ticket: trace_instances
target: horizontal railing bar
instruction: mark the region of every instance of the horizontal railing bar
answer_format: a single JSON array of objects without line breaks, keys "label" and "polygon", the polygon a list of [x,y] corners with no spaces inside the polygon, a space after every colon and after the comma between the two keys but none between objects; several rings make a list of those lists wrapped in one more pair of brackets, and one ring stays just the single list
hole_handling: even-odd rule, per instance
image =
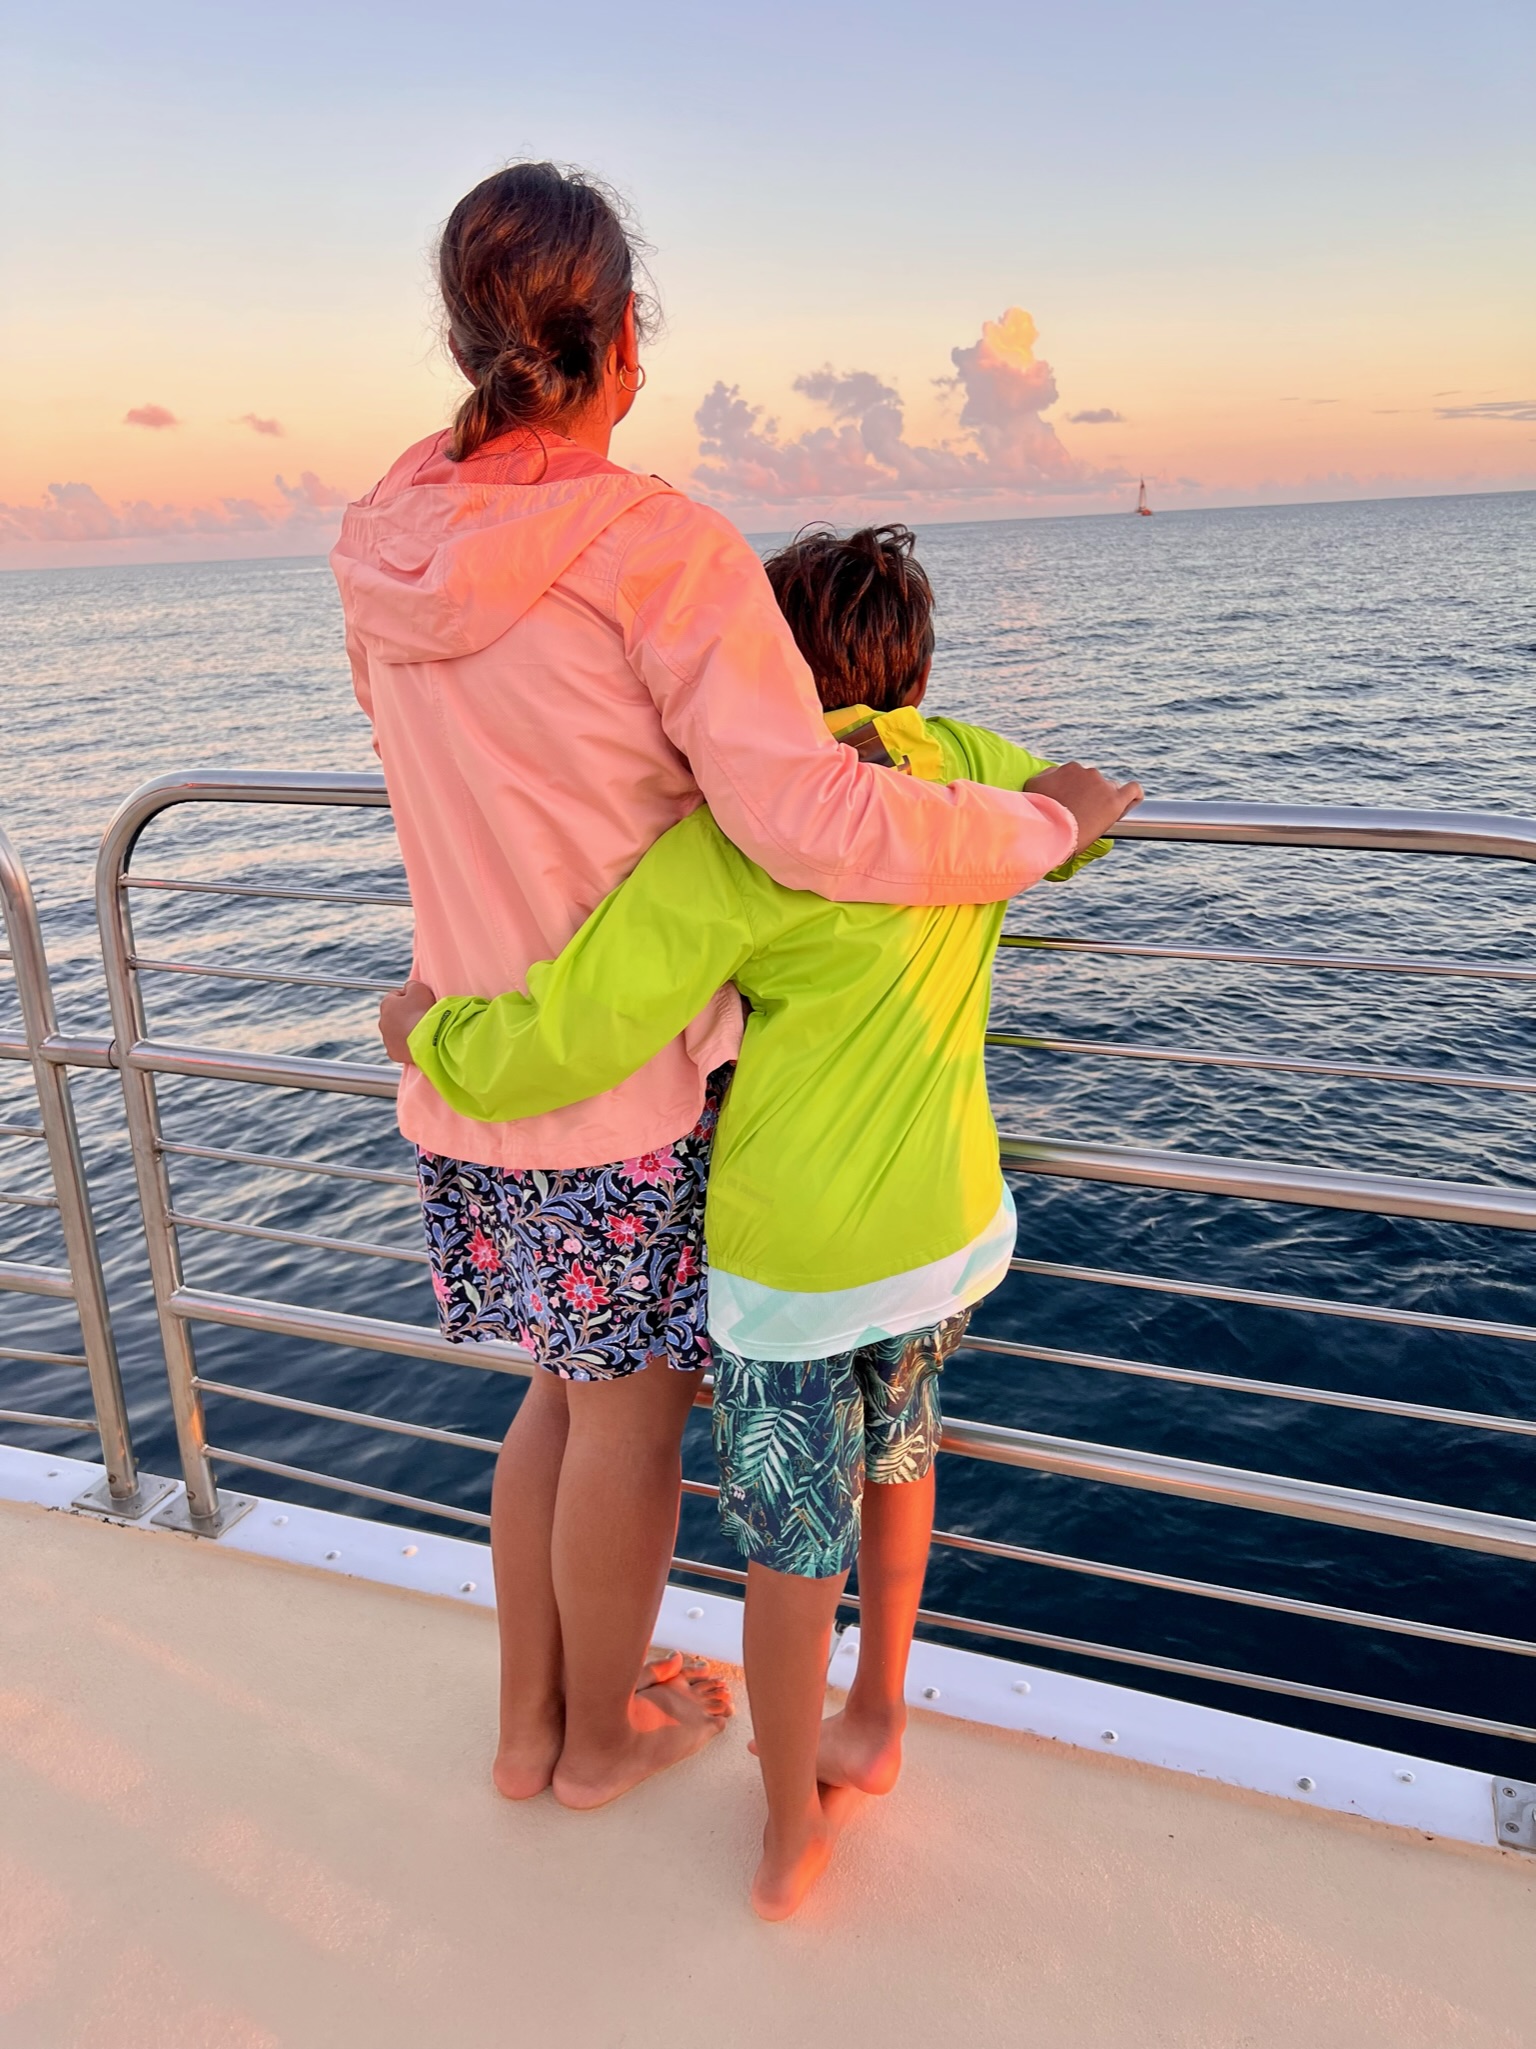
[{"label": "horizontal railing bar", "polygon": [[210,1459],[418,1512],[488,1528],[491,1518],[486,1514],[356,1481],[346,1480],[309,1469],[211,1445],[205,1448]]},{"label": "horizontal railing bar", "polygon": [[1188,802],[1176,800],[1145,800],[1107,830],[1111,838],[1218,844],[1450,855],[1461,854],[1536,861],[1536,821],[1508,815],[1365,807],[1276,805],[1239,802]]},{"label": "horizontal railing bar", "polygon": [[0,1409],[0,1423],[25,1425],[34,1427],[86,1432],[97,1435],[97,1427],[94,1419],[4,1409]]},{"label": "horizontal railing bar", "polygon": [[0,1203],[18,1207],[37,1209],[57,1210],[59,1205],[57,1196],[45,1196],[0,1188]]},{"label": "horizontal railing bar", "polygon": [[431,1328],[360,1315],[183,1287],[173,1291],[165,1304],[171,1312],[187,1320],[209,1322],[227,1327],[514,1374],[527,1377],[535,1362],[517,1346],[493,1340],[454,1344]]},{"label": "horizontal railing bar", "polygon": [[1028,934],[1002,934],[999,940],[1000,947],[1143,959],[1161,959],[1325,971],[1380,972],[1426,976],[1464,977],[1522,982],[1536,981],[1536,969],[1452,959],[1298,953],[1271,949],[1215,948],[1093,941]]},{"label": "horizontal railing bar", "polygon": [[74,1368],[88,1368],[89,1362],[84,1353],[70,1353],[0,1344],[0,1358],[25,1363]]},{"label": "horizontal railing bar", "polygon": [[37,1141],[43,1141],[46,1135],[39,1126],[20,1124],[0,1124],[0,1138],[24,1138]]},{"label": "horizontal railing bar", "polygon": [[52,1064],[97,1069],[111,1069],[117,1066],[115,1041],[109,1035],[52,1033],[43,1039],[38,1049],[43,1058]]},{"label": "horizontal railing bar", "polygon": [[187,879],[147,877],[130,874],[120,878],[120,887],[127,889],[141,889],[252,898],[275,901],[327,902],[353,906],[377,906],[410,908],[409,893],[358,893],[211,883]]},{"label": "horizontal railing bar", "polygon": [[223,1219],[213,1219],[173,1210],[166,1212],[167,1221],[177,1226],[330,1252],[396,1260],[403,1263],[426,1265],[430,1263],[428,1253],[305,1232],[292,1231]]},{"label": "horizontal railing bar", "polygon": [[1346,1318],[1461,1335],[1529,1341],[1536,1341],[1536,1326],[1494,1322],[1424,1311],[1415,1311],[1207,1283],[1189,1283],[1171,1277],[1139,1275],[1014,1257],[1009,1270],[1045,1277],[1245,1305]]},{"label": "horizontal railing bar", "polygon": [[989,1031],[985,1042],[990,1046],[1014,1050],[1041,1051],[1065,1055],[1331,1078],[1362,1079],[1384,1084],[1450,1086],[1536,1095],[1536,1077],[1508,1077],[1451,1069],[1419,1068],[1296,1057],[1247,1054],[1097,1041],[1087,1041]]},{"label": "horizontal railing bar", "polygon": [[[1164,1151],[1064,1143],[1046,1144],[1004,1134],[1000,1142],[1001,1160],[1018,1171],[1290,1203],[1536,1230],[1536,1191],[1303,1167],[1280,1162],[1251,1162]],[[135,1045],[126,1057],[130,1065],[150,1071],[197,1077],[393,1097],[397,1090],[397,1071],[350,1062],[309,1060],[272,1055],[239,1055],[145,1040]]]},{"label": "horizontal railing bar", "polygon": [[139,955],[131,955],[127,965],[143,972],[171,974],[278,985],[371,993],[385,993],[400,987],[402,978],[339,978],[237,967],[168,961]]},{"label": "horizontal railing bar", "polygon": [[200,1390],[288,1412],[353,1425],[490,1454],[500,1453],[501,1441],[291,1397],[207,1378],[199,1374],[193,1382]]},{"label": "horizontal railing bar", "polygon": [[1333,1406],[1363,1413],[1536,1437],[1536,1419],[1511,1418],[1300,1385],[1287,1384],[1189,1368],[1180,1368],[1017,1341],[967,1334],[961,1348],[1203,1388],[1229,1393]]},{"label": "horizontal railing bar", "polygon": [[72,1300],[74,1296],[73,1280],[66,1270],[22,1262],[0,1261],[0,1289],[60,1299]]},{"label": "horizontal railing bar", "polygon": [[349,1061],[237,1052],[142,1039],[124,1057],[127,1065],[145,1071],[205,1079],[394,1098],[398,1089],[398,1069]]},{"label": "horizontal railing bar", "polygon": [[305,1158],[255,1153],[233,1149],[177,1143],[161,1140],[156,1148],[164,1154],[305,1174],[312,1174],[379,1185],[416,1189],[419,1182],[414,1174],[384,1170],[373,1170],[316,1161]]},{"label": "horizontal railing bar", "polygon": [[1481,1552],[1536,1563],[1536,1522],[1457,1507],[1164,1455],[1070,1439],[997,1425],[945,1418],[942,1447],[968,1457],[1085,1480]]},{"label": "horizontal railing bar", "polygon": [[232,803],[309,805],[342,808],[390,808],[384,777],[378,773],[340,773],[332,771],[254,770],[207,770],[169,773],[142,784],[123,804],[113,827],[128,821],[138,830],[151,818],[179,804],[211,801]]},{"label": "horizontal railing bar", "polygon": [[[1536,860],[1536,822],[1508,815],[1359,807],[1147,800],[1110,827],[1111,836],[1123,839],[1178,840],[1193,843],[1290,846],[1484,856]],[[157,814],[180,803],[208,801],[387,808],[389,800],[382,775],[289,771],[210,771],[160,776],[141,787],[125,805],[113,829],[121,835],[137,829]]]},{"label": "horizontal railing bar", "polygon": [[[109,1036],[95,1034],[72,1034],[50,1033],[36,1049],[50,1064],[102,1069],[112,1068],[116,1063],[114,1042]],[[0,1033],[0,1058],[30,1063],[34,1051],[23,1037]]]},{"label": "horizontal railing bar", "polygon": [[1536,1742],[1536,1728],[1437,1709],[1224,1667],[1005,1625],[985,1623],[928,1610],[918,1610],[919,1623],[1086,1658],[1131,1665],[1184,1677],[1254,1689],[1321,1704],[1411,1720],[1486,1736]]},{"label": "horizontal railing bar", "polygon": [[1416,1178],[1100,1144],[1034,1142],[1004,1133],[999,1140],[1002,1164],[1019,1172],[1239,1198],[1536,1231],[1536,1190]]},{"label": "horizontal railing bar", "polygon": [[1147,1588],[1217,1600],[1311,1620],[1349,1625],[1461,1647],[1536,1658],[1536,1641],[1516,1639],[1288,1597],[1163,1574],[970,1536],[955,1531],[934,1531],[933,1543],[1009,1562],[1018,1562]]}]

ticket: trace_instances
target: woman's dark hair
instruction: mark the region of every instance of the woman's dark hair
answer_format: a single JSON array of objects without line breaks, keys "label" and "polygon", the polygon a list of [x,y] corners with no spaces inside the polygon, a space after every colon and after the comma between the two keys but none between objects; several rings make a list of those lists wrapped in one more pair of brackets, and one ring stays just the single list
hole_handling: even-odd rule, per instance
[{"label": "woman's dark hair", "polygon": [[767,575],[798,646],[812,672],[823,707],[831,711],[863,703],[876,711],[894,710],[925,678],[934,648],[933,595],[927,575],[914,556],[915,535],[903,525],[865,527],[842,539],[832,528],[805,528],[789,545],[765,559]]},{"label": "woman's dark hair", "polygon": [[[438,251],[439,280],[453,352],[475,387],[456,413],[448,455],[461,462],[487,440],[518,426],[537,430],[569,415],[597,394],[609,348],[618,332],[634,285],[640,246],[628,230],[622,201],[592,178],[546,162],[514,163],[481,182],[456,205],[443,230]],[[637,302],[637,322],[644,331],[643,308]]]}]

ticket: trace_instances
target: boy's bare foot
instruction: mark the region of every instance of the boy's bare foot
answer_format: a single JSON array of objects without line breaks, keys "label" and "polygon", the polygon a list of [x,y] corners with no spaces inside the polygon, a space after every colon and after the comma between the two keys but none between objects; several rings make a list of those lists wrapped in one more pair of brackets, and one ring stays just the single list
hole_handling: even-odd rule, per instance
[{"label": "boy's bare foot", "polygon": [[887,1795],[896,1783],[902,1767],[902,1743],[906,1721],[905,1709],[898,1710],[899,1718],[863,1718],[846,1708],[822,1721],[817,1754],[817,1777],[826,1786],[849,1787],[870,1795]]},{"label": "boy's bare foot", "polygon": [[[563,1717],[557,1710],[553,1715],[541,1717],[524,1731],[504,1732],[493,1765],[493,1784],[502,1797],[515,1801],[533,1798],[550,1786],[563,1743]],[[637,1692],[681,1678],[709,1712],[733,1712],[726,1683],[707,1669],[702,1661],[686,1660],[677,1650],[660,1653],[643,1665],[637,1682]],[[726,1704],[722,1709],[717,1705],[723,1693]]]},{"label": "boy's bare foot", "polygon": [[759,1917],[768,1921],[784,1921],[797,1911],[827,1867],[836,1840],[861,1795],[850,1786],[819,1786],[819,1811],[793,1831],[776,1831],[771,1821],[765,1829],[763,1857],[754,1876],[750,1894],[752,1907]]},{"label": "boy's bare foot", "polygon": [[[822,1786],[850,1787],[865,1794],[884,1795],[894,1787],[900,1774],[906,1717],[903,1707],[899,1720],[858,1717],[845,1708],[822,1721],[818,1746],[817,1777]],[[755,1738],[747,1746],[752,1755],[759,1754]]]},{"label": "boy's bare foot", "polygon": [[694,1754],[721,1732],[733,1707],[725,1680],[705,1672],[637,1689],[631,1700],[626,1737],[611,1754],[590,1760],[574,1760],[564,1750],[554,1768],[551,1784],[557,1801],[569,1808],[588,1811],[617,1799],[647,1779]]}]

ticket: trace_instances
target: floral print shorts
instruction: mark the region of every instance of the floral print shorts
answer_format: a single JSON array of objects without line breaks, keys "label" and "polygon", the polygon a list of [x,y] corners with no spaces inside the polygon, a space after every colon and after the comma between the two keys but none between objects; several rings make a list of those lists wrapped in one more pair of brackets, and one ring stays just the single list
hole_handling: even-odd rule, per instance
[{"label": "floral print shorts", "polygon": [[712,1139],[731,1070],[727,1066],[710,1075],[703,1109],[694,1130],[667,1146],[615,1164],[579,1169],[515,1169],[480,1166],[417,1149],[420,1193],[440,1325],[454,1343],[499,1339],[521,1344],[546,1368],[567,1380],[616,1380],[655,1363],[690,1372],[709,1365],[703,1220]]},{"label": "floral print shorts", "polygon": [[717,1361],[712,1426],[720,1473],[719,1512],[722,1529],[744,1556],[780,1573],[816,1578],[835,1576],[850,1570],[859,1549],[864,1484],[903,1484],[926,1478],[938,1453],[942,1424],[937,1380],[944,1364],[964,1336],[970,1312],[964,1310],[937,1325],[826,1357],[789,1362],[747,1360],[721,1347]]}]

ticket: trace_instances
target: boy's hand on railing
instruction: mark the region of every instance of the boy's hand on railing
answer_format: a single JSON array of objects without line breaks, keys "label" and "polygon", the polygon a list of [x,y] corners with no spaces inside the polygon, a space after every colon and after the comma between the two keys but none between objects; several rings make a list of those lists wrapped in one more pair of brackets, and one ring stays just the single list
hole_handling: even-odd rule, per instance
[{"label": "boy's hand on railing", "polygon": [[1085,849],[1145,796],[1141,785],[1134,780],[1116,785],[1097,770],[1074,761],[1040,772],[1025,785],[1026,792],[1050,797],[1072,813],[1078,825],[1077,852]]},{"label": "boy's hand on railing", "polygon": [[389,1058],[402,1066],[412,1065],[408,1042],[411,1032],[437,1001],[434,991],[424,982],[411,980],[400,989],[383,996],[379,1010],[379,1029]]}]

